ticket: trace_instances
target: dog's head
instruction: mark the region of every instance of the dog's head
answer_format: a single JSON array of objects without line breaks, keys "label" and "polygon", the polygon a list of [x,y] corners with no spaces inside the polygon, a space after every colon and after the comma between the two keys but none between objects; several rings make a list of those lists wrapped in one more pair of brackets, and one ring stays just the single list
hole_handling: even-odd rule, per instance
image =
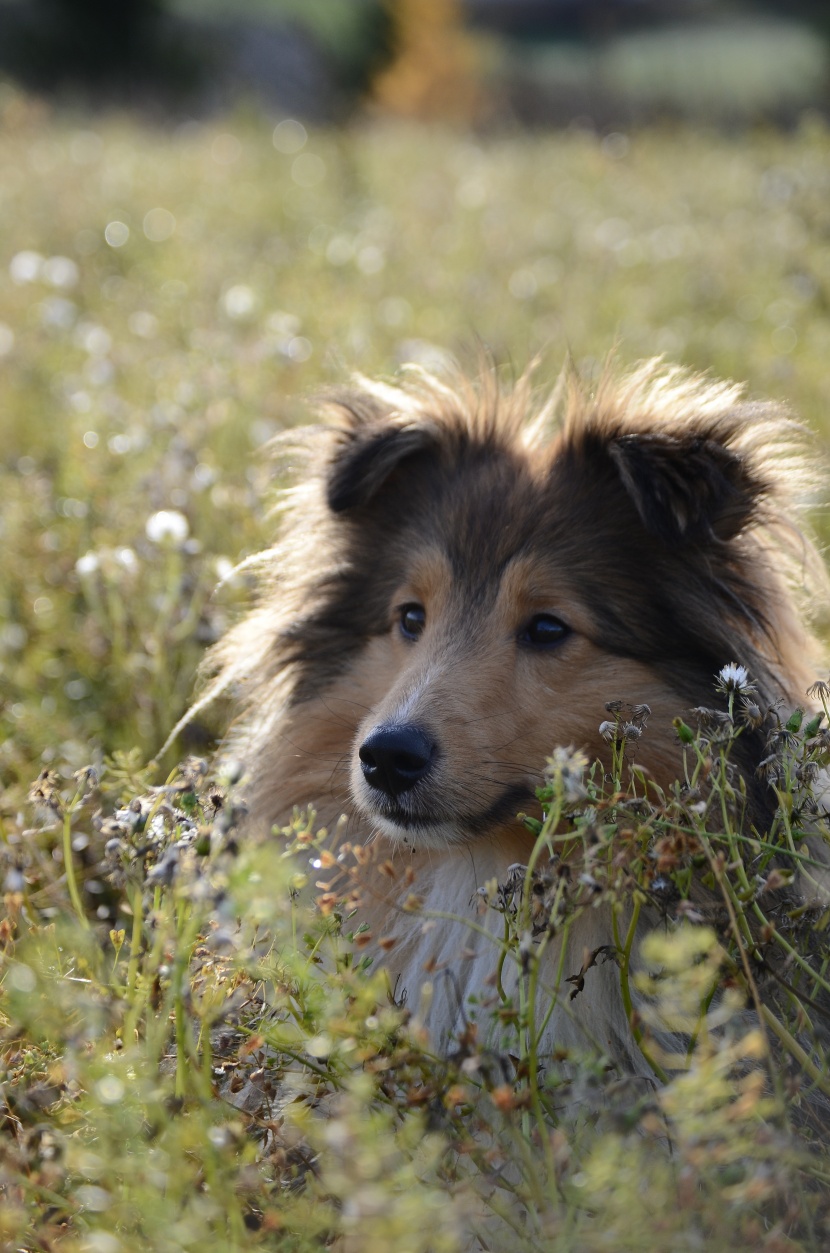
[{"label": "dog's head", "polygon": [[598,731],[606,701],[616,698],[650,705],[653,714],[637,762],[663,781],[676,777],[680,760],[670,721],[685,705],[713,702],[713,676],[729,660],[747,664],[769,701],[800,694],[805,644],[782,569],[782,549],[771,541],[786,421],[773,407],[743,405],[738,389],[647,367],[619,384],[603,383],[592,398],[571,378],[556,402],[527,422],[529,395],[522,385],[507,401],[492,389],[454,393],[430,382],[406,389],[371,386],[336,401],[339,427],[325,482],[328,511],[339,535],[340,563],[322,614],[350,660],[339,686],[363,712],[351,752],[351,792],[358,810],[389,837],[424,846],[459,842],[509,825],[532,799],[547,756],[556,745],[573,745],[601,758],[606,747]]},{"label": "dog's head", "polygon": [[[529,804],[553,748],[573,746],[601,759],[607,747],[599,732],[608,700],[650,705],[651,715],[635,761],[663,784],[676,779],[681,762],[671,720],[687,706],[714,704],[714,676],[728,661],[745,664],[757,685],[759,704],[797,704],[811,678],[812,639],[804,628],[799,603],[824,595],[822,562],[791,521],[807,482],[797,429],[777,406],[744,404],[740,389],[651,364],[621,380],[608,376],[590,395],[571,374],[540,407],[527,378],[502,393],[487,369],[476,384],[417,376],[399,387],[364,382],[330,401],[327,424],[289,436],[291,453],[304,467],[286,500],[281,543],[254,560],[263,575],[261,602],[211,653],[218,675],[194,711],[223,691],[233,690],[245,707],[231,744],[250,765],[249,797],[255,821],[284,820],[294,805],[314,804],[326,822],[350,806],[393,839],[433,846],[516,828],[514,814]],[[744,774],[756,794],[766,787],[752,779],[764,742],[747,732],[738,741]],[[752,801],[763,822],[764,797]]]}]

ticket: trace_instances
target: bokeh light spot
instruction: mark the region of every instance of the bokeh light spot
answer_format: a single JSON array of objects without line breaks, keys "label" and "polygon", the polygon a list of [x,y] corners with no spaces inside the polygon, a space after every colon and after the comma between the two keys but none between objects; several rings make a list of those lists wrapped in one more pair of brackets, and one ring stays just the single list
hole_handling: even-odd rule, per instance
[{"label": "bokeh light spot", "polygon": [[104,233],[104,237],[106,241],[111,247],[116,248],[122,247],[127,243],[130,233],[129,227],[123,222],[119,220],[112,220],[106,227]]},{"label": "bokeh light spot", "polygon": [[241,283],[230,288],[221,299],[226,315],[234,320],[241,321],[248,319],[254,314],[257,306],[256,293],[248,286]]},{"label": "bokeh light spot", "polygon": [[50,285],[57,288],[70,288],[76,285],[79,279],[79,270],[77,264],[68,257],[57,255],[45,260],[41,268],[41,278]]},{"label": "bokeh light spot", "polygon": [[152,242],[162,242],[170,238],[176,230],[176,219],[170,211],[162,207],[156,207],[146,214],[143,221],[143,228],[146,238]]},{"label": "bokeh light spot", "polygon": [[274,128],[272,139],[275,150],[287,155],[298,153],[305,145],[308,137],[306,129],[302,123],[292,118],[286,118]]},{"label": "bokeh light spot", "polygon": [[15,284],[20,285],[36,281],[40,275],[43,258],[40,254],[32,250],[25,250],[18,253],[12,258],[9,268],[10,277]]},{"label": "bokeh light spot", "polygon": [[124,1082],[115,1075],[106,1075],[96,1084],[96,1092],[99,1098],[106,1104],[116,1104],[122,1100],[125,1092]]}]

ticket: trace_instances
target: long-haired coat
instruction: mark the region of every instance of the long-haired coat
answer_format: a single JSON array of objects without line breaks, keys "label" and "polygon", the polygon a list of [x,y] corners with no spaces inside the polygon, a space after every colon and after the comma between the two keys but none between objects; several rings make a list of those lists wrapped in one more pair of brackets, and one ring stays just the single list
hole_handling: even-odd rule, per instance
[{"label": "long-haired coat", "polygon": [[[527,858],[533,839],[515,815],[532,809],[547,757],[556,746],[572,746],[602,760],[609,750],[599,731],[609,699],[649,705],[651,712],[636,763],[665,786],[679,775],[681,756],[671,720],[687,707],[713,703],[714,676],[727,662],[738,661],[750,670],[761,705],[803,705],[814,649],[799,608],[822,575],[815,551],[791,522],[794,499],[806,483],[797,427],[775,405],[746,403],[739,388],[650,363],[621,379],[606,374],[592,395],[570,371],[545,403],[537,404],[527,377],[505,392],[490,371],[448,383],[415,371],[400,386],[362,381],[325,404],[326,423],[293,439],[298,484],[285,494],[280,544],[255,559],[263,579],[259,604],[214,651],[218,675],[208,694],[232,690],[243,709],[231,735],[231,752],[247,764],[252,821],[264,827],[287,820],[295,807],[313,806],[329,829],[346,813],[348,839],[379,849],[389,877],[367,875],[362,908],[375,936],[385,938],[391,980],[444,1046],[465,1023],[467,997],[491,982],[499,947],[467,923],[477,889]],[[560,971],[557,941],[547,947],[542,982],[557,1004],[545,1027],[542,1049],[597,1046],[634,1073],[648,1070],[633,1042],[613,963],[591,969],[574,1008],[556,984],[579,967],[582,952],[612,943],[608,908],[581,913],[570,933],[572,957]],[[739,740],[753,821],[763,826],[775,798],[754,770],[764,751],[760,732]],[[424,913],[415,917],[399,908],[413,875]]]}]

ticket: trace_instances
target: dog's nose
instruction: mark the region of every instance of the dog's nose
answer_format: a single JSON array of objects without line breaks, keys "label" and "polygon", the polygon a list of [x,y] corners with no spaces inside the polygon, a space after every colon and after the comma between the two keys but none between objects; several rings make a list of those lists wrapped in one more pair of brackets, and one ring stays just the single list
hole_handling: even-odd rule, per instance
[{"label": "dog's nose", "polygon": [[423,730],[415,725],[379,726],[373,730],[360,747],[359,756],[364,777],[370,786],[391,796],[396,796],[410,789],[429,772],[436,753],[437,746],[434,740]]}]

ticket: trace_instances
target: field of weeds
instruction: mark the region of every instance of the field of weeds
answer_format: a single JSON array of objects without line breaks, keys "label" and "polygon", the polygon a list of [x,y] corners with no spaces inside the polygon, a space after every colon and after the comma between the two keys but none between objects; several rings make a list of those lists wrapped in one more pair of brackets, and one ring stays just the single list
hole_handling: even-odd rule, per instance
[{"label": "field of weeds", "polygon": [[[744,916],[762,928],[773,855],[798,858],[803,782],[827,763],[826,720],[782,713],[774,747],[782,813],[767,845],[742,845],[726,763],[739,726],[682,730],[691,776],[706,766],[723,825],[678,798],[647,814],[559,757],[551,765],[526,882],[495,886],[481,906],[504,914],[504,955],[532,982],[532,862],[567,814],[576,851],[591,830],[591,894],[542,895],[550,915],[653,892],[651,849],[681,832],[724,903],[704,925],[692,908],[659,950],[664,979],[639,991],[697,1044],[681,1060],[654,1057],[655,1090],[633,1091],[596,1056],[547,1060],[535,1056],[527,1002],[473,1005],[469,1037],[443,1059],[362,956],[364,941],[346,896],[313,904],[306,889],[329,856],[303,815],[277,840],[240,839],[239,777],[209,764],[224,711],[208,712],[161,761],[155,755],[191,698],[200,655],[239,610],[250,590],[236,562],[268,541],[275,480],[267,440],[309,416],[303,399],[354,370],[392,373],[404,360],[436,364],[483,341],[510,371],[541,352],[540,383],[553,380],[568,351],[589,377],[613,347],[624,363],[656,354],[749,382],[751,394],[784,398],[825,439],[830,401],[830,133],[815,119],[790,136],[768,132],[726,138],[685,131],[485,137],[380,125],[320,133],[244,115],[165,131],[117,117],[66,116],[7,89],[0,97],[0,522],[1,864],[4,883],[0,1015],[0,1248],[81,1253],[236,1249],[460,1251],[475,1231],[486,1249],[616,1250],[823,1249],[830,1239],[821,1110],[830,1090],[818,1005],[829,988],[824,916],[779,922],[763,943],[783,943],[800,974],[781,1004],[776,1039],[745,1018]],[[625,863],[596,854],[597,828],[609,853],[619,832],[628,840]],[[688,864],[668,861],[664,871],[688,900]],[[616,958],[625,985],[632,939],[621,934]],[[484,1021],[496,1015],[496,1044],[483,1049]]]}]

